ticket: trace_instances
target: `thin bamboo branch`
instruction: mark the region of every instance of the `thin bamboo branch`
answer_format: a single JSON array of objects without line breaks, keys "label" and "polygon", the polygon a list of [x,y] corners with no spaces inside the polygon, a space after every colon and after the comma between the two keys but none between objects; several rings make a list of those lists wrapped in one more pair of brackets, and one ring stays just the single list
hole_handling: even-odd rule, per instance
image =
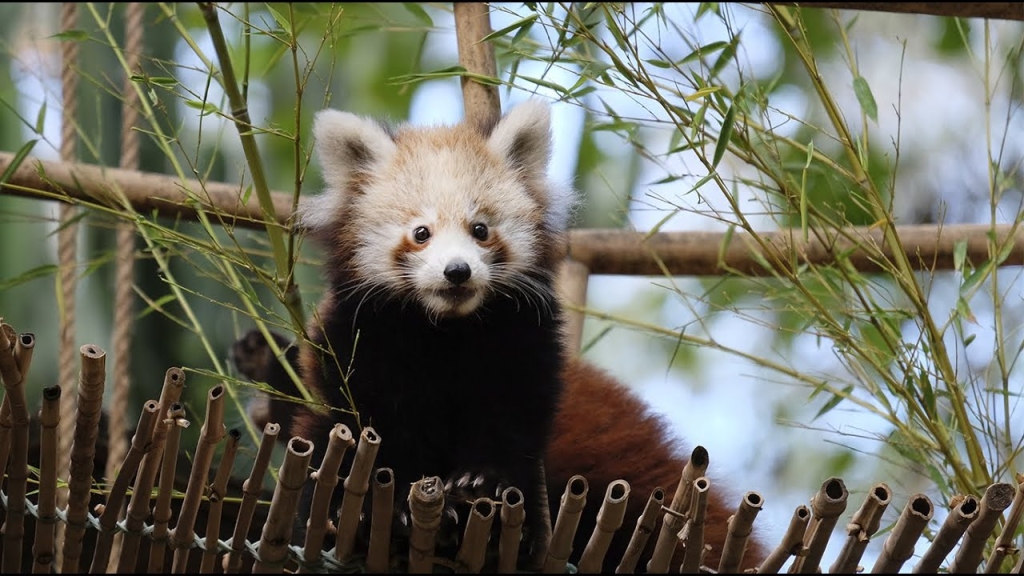
[{"label": "thin bamboo branch", "polygon": [[76,420],[71,450],[68,505],[66,525],[63,545],[62,572],[67,573],[78,572],[87,520],[95,456],[95,445],[97,440],[105,380],[105,352],[96,345],[85,345],[80,348],[81,364]]},{"label": "thin bamboo branch", "polygon": [[572,544],[586,500],[589,487],[587,480],[582,475],[574,475],[568,481],[560,500],[560,504],[552,534],[551,542],[548,550],[543,572],[549,574],[564,573],[572,548]]},{"label": "thin bamboo branch", "polygon": [[949,568],[949,573],[975,573],[983,555],[985,544],[995,527],[1002,513],[1013,502],[1015,490],[1013,485],[1006,483],[996,483],[989,486],[984,495],[981,502],[979,515],[967,528],[963,541]]},{"label": "thin bamboo branch", "polygon": [[395,487],[393,470],[389,468],[378,468],[373,477],[372,492],[372,514],[368,549],[366,561],[366,571],[372,573],[386,573],[390,571],[390,552],[391,532],[393,516]]},{"label": "thin bamboo branch", "polygon": [[609,546],[615,533],[622,525],[631,489],[629,483],[622,479],[614,481],[608,485],[602,504],[598,512],[595,528],[584,550],[577,567],[579,572],[587,573],[600,572]]},{"label": "thin bamboo branch", "polygon": [[456,557],[456,573],[479,573],[483,567],[486,558],[487,544],[495,514],[496,503],[488,498],[480,498],[474,501],[470,510],[461,544]]},{"label": "thin bamboo branch", "polygon": [[972,495],[954,497],[952,508],[927,550],[914,568],[912,573],[925,574],[937,573],[942,562],[948,554],[956,545],[970,524],[977,518],[980,507],[979,501]]},{"label": "thin bamboo branch", "polygon": [[1017,550],[1013,547],[1013,538],[1024,514],[1024,481],[1017,485],[1015,497],[1009,515],[1000,532],[984,570],[985,573],[998,573],[1006,557]]},{"label": "thin bamboo branch", "polygon": [[919,15],[928,15],[967,18],[987,18],[1024,21],[1024,4],[1017,2],[985,2],[951,3],[901,2],[821,2],[805,3],[783,2],[771,2],[770,4],[792,5],[799,4],[804,8],[830,8],[864,11],[878,11]]},{"label": "thin bamboo branch", "polygon": [[4,329],[0,330],[0,375],[3,381],[11,425],[11,444],[7,474],[8,496],[5,520],[3,524],[3,557],[1,566],[6,573],[21,572],[25,523],[25,502],[28,474],[29,415],[24,386],[35,343],[34,334],[24,333],[11,339],[9,335],[15,331],[8,325],[4,325]]},{"label": "thin bamboo branch", "polygon": [[806,533],[812,516],[809,508],[804,505],[798,505],[795,510],[787,529],[779,544],[757,568],[757,574],[777,574],[790,555],[800,557],[806,553],[803,543],[803,538]]},{"label": "thin bamboo branch", "polygon": [[156,503],[153,513],[153,526],[148,567],[148,573],[160,573],[165,572],[164,561],[165,554],[169,546],[168,525],[173,516],[171,508],[171,501],[174,484],[177,457],[180,441],[181,430],[188,427],[190,423],[185,417],[184,407],[179,402],[173,402],[167,416],[171,423],[166,438]]},{"label": "thin bamboo branch", "polygon": [[704,539],[706,512],[708,496],[710,488],[710,480],[704,476],[694,480],[694,486],[689,517],[683,528],[677,536],[684,547],[684,554],[679,573],[696,574],[700,571],[703,556],[706,551]]},{"label": "thin bamboo branch", "polygon": [[741,500],[736,513],[729,518],[726,540],[724,544],[718,569],[718,574],[729,573],[735,573],[739,571],[756,516],[761,510],[764,502],[763,498],[759,493],[751,491],[746,493]]},{"label": "thin bamboo branch", "polygon": [[872,573],[895,573],[899,572],[903,564],[912,557],[916,543],[934,514],[934,507],[927,496],[923,494],[917,494],[912,497],[904,508],[894,528],[884,542],[882,551],[872,569]]},{"label": "thin bamboo branch", "polygon": [[277,423],[266,423],[260,445],[249,478],[244,481],[242,501],[240,505],[231,542],[230,550],[224,560],[224,567],[225,573],[238,573],[241,569],[246,539],[255,509],[262,491],[263,484],[280,428]]},{"label": "thin bamboo branch", "polygon": [[56,506],[57,472],[58,468],[57,455],[58,444],[57,431],[60,421],[60,405],[61,387],[56,385],[43,389],[43,404],[40,413],[40,422],[41,430],[39,476],[40,476],[38,517],[36,523],[35,541],[33,548],[33,573],[50,573],[55,555],[55,526],[58,521]]},{"label": "thin bamboo branch", "polygon": [[362,430],[351,468],[343,484],[344,494],[339,515],[336,538],[335,557],[339,562],[348,562],[354,547],[357,527],[365,495],[369,489],[369,481],[380,444],[381,438],[372,427],[367,426]]},{"label": "thin bamboo branch", "polygon": [[432,573],[433,563],[436,540],[436,534],[441,522],[441,517],[444,507],[444,493],[443,484],[440,477],[435,476],[420,479],[414,483],[408,497],[411,525],[409,544],[408,573]]},{"label": "thin bamboo branch", "polygon": [[814,573],[819,569],[819,564],[830,537],[840,515],[845,511],[848,497],[848,491],[840,478],[833,477],[826,480],[812,499],[811,508],[813,515],[804,538],[805,555],[797,557],[790,569],[790,573]]},{"label": "thin bamboo branch", "polygon": [[159,417],[159,405],[157,401],[149,400],[144,405],[129,449],[115,477],[99,520],[100,528],[90,570],[91,573],[106,573],[108,565],[117,523],[128,487],[144,455],[151,447],[154,425]]},{"label": "thin bamboo branch", "polygon": [[709,463],[709,454],[704,446],[697,446],[692,452],[681,473],[680,481],[676,488],[675,494],[664,517],[652,557],[647,564],[647,573],[667,573],[678,541],[677,533],[682,529],[685,520],[685,516],[690,508],[694,481],[706,473]]},{"label": "thin bamboo branch", "polygon": [[520,489],[513,487],[509,487],[504,490],[501,496],[501,504],[500,519],[502,525],[499,540],[499,557],[496,572],[504,574],[510,574],[516,572],[523,525],[525,521],[524,497]]},{"label": "thin bamboo branch", "polygon": [[881,518],[891,501],[892,493],[889,487],[884,483],[878,483],[868,493],[862,505],[854,515],[847,527],[848,536],[841,551],[829,569],[829,573],[850,573],[857,572],[858,564],[871,538],[880,526]]},{"label": "thin bamboo branch", "polygon": [[348,427],[339,423],[334,426],[328,435],[328,446],[320,467],[313,475],[315,485],[307,528],[303,556],[305,564],[299,566],[299,573],[306,573],[321,560],[322,549],[329,522],[328,514],[332,496],[339,481],[338,473],[345,453],[355,442]]},{"label": "thin bamboo branch", "polygon": [[307,479],[307,471],[314,448],[313,443],[299,437],[292,437],[288,443],[284,459],[259,544],[258,551],[259,557],[253,567],[253,573],[281,573],[288,557],[288,549],[294,525],[294,520],[303,486]]},{"label": "thin bamboo branch", "polygon": [[637,519],[635,528],[625,552],[616,570],[617,574],[627,574],[635,572],[636,565],[643,550],[656,527],[658,515],[662,508],[664,502],[665,492],[663,488],[657,486],[652,492],[642,513]]},{"label": "thin bamboo branch", "polygon": [[224,500],[227,496],[227,488],[231,475],[239,444],[241,433],[238,429],[233,428],[228,431],[227,441],[209,494],[209,506],[207,518],[205,546],[201,562],[200,573],[213,573],[219,552],[219,538]]}]

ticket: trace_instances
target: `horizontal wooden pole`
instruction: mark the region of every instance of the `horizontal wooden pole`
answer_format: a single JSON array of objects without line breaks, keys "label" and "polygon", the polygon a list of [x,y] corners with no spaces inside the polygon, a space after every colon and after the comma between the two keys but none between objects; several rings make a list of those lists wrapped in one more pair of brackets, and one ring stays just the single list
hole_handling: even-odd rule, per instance
[{"label": "horizontal wooden pole", "polygon": [[988,2],[877,2],[815,2],[806,3],[796,2],[770,2],[766,4],[798,5],[804,8],[816,8],[879,11],[912,14],[970,18],[986,18],[1024,21],[1024,2],[1008,2],[1004,3]]},{"label": "horizontal wooden pole", "polygon": [[[850,228],[843,231],[844,238],[823,241],[813,237],[804,242],[797,230],[778,230],[757,233],[765,245],[764,250],[750,234],[699,231],[646,233],[614,229],[579,229],[570,231],[570,258],[586,266],[591,274],[663,275],[662,263],[669,274],[681,276],[721,275],[735,271],[750,275],[770,275],[760,261],[781,261],[793,266],[804,262],[822,265],[834,261],[835,255],[849,252],[850,261],[859,271],[876,272],[884,269],[875,258],[882,253],[888,261],[892,256],[882,241],[882,229]],[[224,183],[184,181],[169,176],[80,164],[72,164],[28,158],[0,189],[0,193],[38,198],[111,205],[112,190],[120,189],[138,212],[196,219],[196,206],[221,214],[220,218],[239,227],[262,229],[261,212],[254,198],[241,203],[239,186]],[[1013,229],[1008,225],[898,226],[897,233],[914,266],[919,269],[952,270],[956,243],[965,240],[967,260],[978,265],[989,257],[989,231],[993,231],[998,245],[1006,241]],[[272,194],[279,223],[285,224],[291,213],[291,196],[283,192]],[[1005,265],[1024,265],[1024,234],[1017,233]],[[13,154],[0,153],[0,173],[4,172],[13,160]]]}]

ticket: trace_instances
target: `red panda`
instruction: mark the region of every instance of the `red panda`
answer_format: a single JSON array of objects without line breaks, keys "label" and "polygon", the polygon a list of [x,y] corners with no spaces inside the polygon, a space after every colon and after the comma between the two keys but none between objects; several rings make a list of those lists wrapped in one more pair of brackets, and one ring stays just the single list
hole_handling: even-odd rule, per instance
[{"label": "red panda", "polygon": [[[604,372],[565,352],[561,309],[553,287],[556,269],[566,253],[565,233],[574,198],[572,189],[553,184],[546,175],[551,145],[549,108],[537,100],[513,108],[487,131],[464,124],[448,127],[386,127],[372,120],[333,110],[319,111],[313,124],[316,149],[327,191],[302,201],[296,225],[325,247],[327,291],[307,329],[310,343],[290,348],[288,357],[298,368],[302,381],[332,407],[350,411],[315,412],[302,403],[271,401],[264,419],[278,422],[288,433],[312,440],[319,447],[312,465],[317,466],[331,427],[342,421],[358,435],[361,426],[372,425],[382,438],[376,464],[394,469],[396,486],[407,487],[423,476],[441,476],[452,501],[496,496],[508,485],[522,489],[527,507],[525,534],[538,535],[544,505],[556,519],[559,498],[572,474],[584,474],[591,488],[569,560],[577,562],[593,530],[606,485],[621,478],[632,485],[626,520],[611,543],[604,569],[614,571],[649,495],[661,486],[671,498],[686,460],[677,456],[678,442],[638,398]],[[242,373],[292,395],[296,390],[256,331],[237,341],[232,353]],[[706,542],[713,546],[704,563],[716,568],[732,507],[713,489],[707,513]],[[541,458],[546,464],[548,502],[537,497],[536,470]],[[743,567],[754,567],[765,555],[755,537],[749,544]],[[643,568],[657,538],[652,537],[638,567]]]}]

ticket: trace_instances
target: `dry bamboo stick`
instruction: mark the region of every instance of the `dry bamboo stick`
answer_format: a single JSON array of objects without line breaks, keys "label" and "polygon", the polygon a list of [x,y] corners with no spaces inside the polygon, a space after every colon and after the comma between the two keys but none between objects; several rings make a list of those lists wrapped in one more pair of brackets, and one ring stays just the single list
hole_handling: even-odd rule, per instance
[{"label": "dry bamboo stick", "polygon": [[350,471],[343,484],[344,494],[338,521],[335,552],[335,559],[340,562],[347,562],[353,551],[359,518],[365,496],[369,488],[369,481],[381,439],[372,427],[367,426],[362,430]]},{"label": "dry bamboo stick", "polygon": [[763,498],[759,493],[751,491],[746,493],[741,500],[736,513],[729,518],[726,540],[723,546],[720,563],[717,571],[721,574],[738,572],[743,559],[749,537],[752,531],[753,522],[763,506]]},{"label": "dry bamboo stick", "polygon": [[[148,567],[148,573],[161,573],[166,571],[164,564],[165,553],[169,546],[168,524],[172,518],[171,502],[181,430],[189,426],[189,421],[185,419],[184,407],[179,402],[173,402],[168,413],[168,418],[172,423],[165,440],[164,455],[162,463],[156,502],[153,512],[153,526]],[[134,572],[133,568],[129,566],[127,572]]]},{"label": "dry bamboo stick", "polygon": [[578,526],[579,520],[586,503],[586,498],[589,488],[587,480],[582,475],[574,475],[568,481],[560,500],[560,504],[547,554],[543,572],[548,574],[563,573],[565,569],[572,550],[572,543]]},{"label": "dry bamboo stick", "polygon": [[232,427],[228,432],[226,444],[209,495],[209,505],[206,528],[205,547],[202,557],[200,573],[213,573],[219,552],[219,538],[222,512],[224,500],[227,496],[227,487],[231,474],[242,432]]},{"label": "dry bamboo stick", "polygon": [[[967,18],[989,18],[1024,21],[1024,5],[1019,2],[984,2],[950,3],[900,2],[814,2],[812,3],[798,3],[805,8],[832,8],[862,11],[877,11],[921,15],[928,15]],[[792,2],[772,2],[772,4],[796,4]]]},{"label": "dry bamboo stick", "polygon": [[238,573],[241,569],[246,539],[255,509],[262,491],[263,484],[280,428],[277,423],[266,423],[260,445],[249,477],[243,482],[243,496],[239,509],[229,551],[223,562],[225,573]]},{"label": "dry bamboo stick", "polygon": [[663,488],[657,486],[652,492],[642,513],[638,518],[629,543],[617,568],[615,573],[622,574],[634,573],[638,561],[641,554],[656,526],[658,515],[662,508],[664,501],[665,492]]},{"label": "dry bamboo stick", "polygon": [[366,571],[372,573],[386,573],[390,571],[390,550],[391,532],[393,516],[395,487],[393,469],[384,467],[377,469],[373,477],[372,492],[372,514],[368,550],[366,560]]},{"label": "dry bamboo stick", "polygon": [[952,502],[953,506],[931,544],[913,570],[913,573],[924,574],[932,574],[937,573],[942,562],[948,554],[956,545],[970,524],[977,518],[980,506],[977,498],[972,495],[954,497]]},{"label": "dry bamboo stick", "polygon": [[479,498],[473,502],[467,521],[462,541],[456,557],[457,566],[456,573],[479,573],[485,563],[488,541],[495,514],[496,503],[488,498]]},{"label": "dry bamboo stick", "polygon": [[858,564],[871,538],[879,528],[882,516],[890,503],[892,495],[890,488],[884,483],[878,483],[870,490],[862,505],[854,515],[847,527],[848,536],[841,551],[829,569],[829,573],[852,573],[857,572]]},{"label": "dry bamboo stick", "polygon": [[819,569],[819,564],[830,537],[839,517],[845,510],[847,504],[848,492],[843,481],[839,478],[834,477],[826,480],[812,499],[811,508],[813,515],[805,534],[804,543],[806,554],[795,559],[790,569],[790,573],[814,573]]},{"label": "dry bamboo stick", "polygon": [[710,480],[705,477],[700,477],[694,481],[694,487],[689,518],[677,536],[684,547],[684,554],[679,573],[695,574],[699,572],[706,548],[704,541],[704,527],[708,495],[710,488]]},{"label": "dry bamboo stick", "polygon": [[38,518],[36,522],[35,542],[33,548],[33,573],[50,573],[55,555],[55,526],[58,520],[56,513],[57,463],[57,430],[60,420],[60,405],[61,387],[56,385],[43,389],[43,401],[40,417],[41,433],[39,471],[40,476]]},{"label": "dry bamboo stick", "polygon": [[810,509],[806,505],[801,505],[796,508],[786,531],[779,544],[757,568],[757,574],[777,574],[790,555],[800,557],[806,553],[803,543],[804,536],[807,532],[812,515]]},{"label": "dry bamboo stick", "polygon": [[435,476],[420,479],[414,483],[408,497],[411,525],[409,544],[408,573],[429,573],[433,571],[433,563],[436,540],[436,534],[441,522],[441,517],[444,507],[444,494],[443,483],[439,477]]},{"label": "dry bamboo stick", "polygon": [[283,571],[284,564],[288,557],[288,546],[290,542],[300,495],[307,478],[307,471],[312,455],[314,447],[313,443],[296,436],[289,440],[269,510],[267,520],[264,525],[258,548],[258,558],[253,567],[253,573],[278,573]]},{"label": "dry bamboo stick", "polygon": [[3,381],[11,425],[9,463],[7,474],[8,487],[6,517],[3,526],[3,556],[1,566],[5,573],[20,573],[22,560],[28,473],[28,439],[29,415],[24,386],[35,342],[34,334],[25,333],[9,338],[14,329],[5,324],[5,329],[0,331],[0,375]]},{"label": "dry bamboo stick", "polygon": [[223,421],[224,413],[224,386],[219,384],[212,387],[207,393],[206,414],[193,460],[188,483],[175,527],[170,533],[170,542],[174,551],[172,573],[183,573],[187,570],[188,556],[195,542],[194,526],[202,498],[206,488],[209,471],[217,444],[224,438],[226,431]]},{"label": "dry bamboo stick", "polygon": [[596,525],[592,534],[586,545],[577,567],[579,572],[587,573],[600,572],[606,554],[612,538],[623,522],[630,493],[630,485],[624,480],[616,480],[608,485],[602,504],[598,512]]},{"label": "dry bamboo stick", "polygon": [[150,449],[154,427],[159,415],[159,403],[151,399],[145,403],[129,449],[115,477],[99,520],[100,528],[90,570],[91,573],[106,573],[108,565],[117,523],[128,487],[146,451]]},{"label": "dry bamboo stick", "polygon": [[522,529],[525,519],[524,497],[520,489],[512,486],[504,490],[501,496],[501,504],[500,519],[502,525],[499,540],[499,557],[496,571],[503,574],[516,573],[518,558],[521,541]]},{"label": "dry bamboo stick", "polygon": [[85,345],[80,348],[81,364],[76,420],[71,451],[67,516],[63,545],[62,570],[65,574],[78,572],[84,534],[87,527],[87,519],[98,429],[101,414],[105,375],[105,352],[96,345]]},{"label": "dry bamboo stick", "polygon": [[871,573],[897,573],[905,562],[912,557],[916,543],[934,514],[934,507],[928,497],[922,493],[913,496],[904,508],[895,526],[883,544],[883,548],[873,568]]},{"label": "dry bamboo stick", "polygon": [[988,487],[981,501],[979,516],[968,527],[961,545],[948,569],[949,573],[975,573],[983,555],[985,543],[995,527],[1002,513],[1013,501],[1015,491],[1013,485],[1006,483],[995,483]]},{"label": "dry bamboo stick", "polygon": [[692,495],[693,481],[705,474],[709,464],[709,456],[707,450],[702,446],[697,446],[692,452],[681,473],[680,481],[676,488],[675,494],[664,516],[664,520],[656,542],[653,554],[647,565],[647,573],[667,573],[678,541],[677,535],[685,521],[685,516],[690,508]]},{"label": "dry bamboo stick", "polygon": [[1013,542],[1014,535],[1024,513],[1024,481],[1018,483],[1014,500],[1007,520],[1004,524],[995,544],[992,553],[985,567],[985,573],[998,573],[1007,555],[1014,551]]},{"label": "dry bamboo stick", "polygon": [[329,433],[327,449],[319,469],[312,474],[315,485],[307,527],[303,556],[305,564],[299,566],[299,573],[310,572],[310,567],[320,563],[324,539],[327,532],[329,520],[328,515],[332,496],[339,481],[338,473],[345,453],[355,443],[351,432],[347,426],[339,423],[335,425]]},{"label": "dry bamboo stick", "polygon": [[166,371],[158,404],[158,419],[155,425],[152,440],[136,476],[125,520],[125,532],[116,569],[118,573],[136,573],[137,555],[144,523],[151,511],[152,492],[159,472],[168,431],[176,423],[170,416],[171,406],[179,400],[185,383],[185,374],[180,368],[172,367]]}]

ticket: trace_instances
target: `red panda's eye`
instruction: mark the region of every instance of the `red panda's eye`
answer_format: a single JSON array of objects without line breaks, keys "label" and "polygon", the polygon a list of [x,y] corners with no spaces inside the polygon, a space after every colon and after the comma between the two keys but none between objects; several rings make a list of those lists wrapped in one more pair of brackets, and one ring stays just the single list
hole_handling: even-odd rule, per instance
[{"label": "red panda's eye", "polygon": [[430,238],[431,234],[428,228],[422,226],[415,229],[413,233],[413,237],[416,242],[421,244],[425,242]]},{"label": "red panda's eye", "polygon": [[480,241],[485,241],[489,235],[489,231],[486,225],[481,223],[473,224],[472,230],[472,234],[474,238]]}]

